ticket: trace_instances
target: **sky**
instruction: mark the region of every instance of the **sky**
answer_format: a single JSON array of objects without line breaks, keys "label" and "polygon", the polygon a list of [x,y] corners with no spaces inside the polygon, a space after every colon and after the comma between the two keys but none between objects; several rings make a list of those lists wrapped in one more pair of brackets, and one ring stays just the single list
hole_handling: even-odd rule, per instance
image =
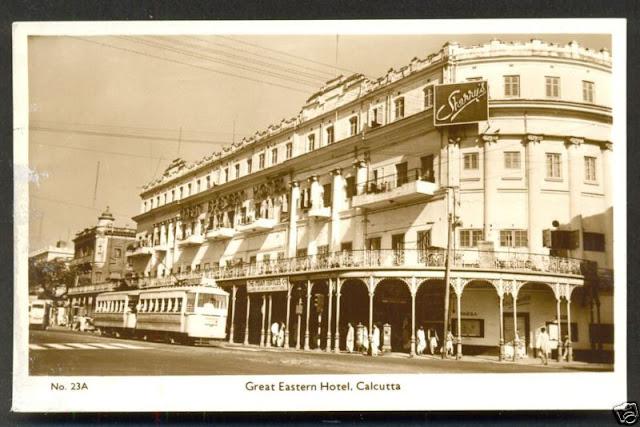
[{"label": "sky", "polygon": [[141,187],[162,173],[171,160],[178,157],[194,161],[282,119],[296,116],[306,99],[335,75],[359,72],[373,79],[384,75],[388,69],[403,67],[414,57],[423,58],[438,51],[446,41],[456,41],[463,45],[478,45],[496,38],[506,41],[526,41],[532,38],[562,44],[574,40],[591,49],[612,48],[609,35],[537,34],[515,35],[426,35],[255,36],[198,36],[144,37],[139,36],[79,37],[45,36],[30,37],[28,46],[29,112],[29,166],[35,177],[29,187],[30,217],[29,250],[33,251],[60,240],[70,240],[81,230],[95,225],[99,214],[108,206],[116,219],[116,225],[136,227],[131,217],[139,213]]}]

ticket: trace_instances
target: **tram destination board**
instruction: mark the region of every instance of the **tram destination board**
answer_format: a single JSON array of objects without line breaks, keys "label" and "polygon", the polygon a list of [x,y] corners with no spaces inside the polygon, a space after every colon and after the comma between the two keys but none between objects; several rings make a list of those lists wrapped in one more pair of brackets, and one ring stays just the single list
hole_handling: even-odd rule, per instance
[{"label": "tram destination board", "polygon": [[275,278],[271,279],[247,280],[247,293],[270,292],[287,291],[289,284],[287,278]]},{"label": "tram destination board", "polygon": [[480,80],[462,83],[444,84],[435,86],[434,115],[434,126],[444,126],[475,123],[481,121],[488,120],[488,83],[484,80]]}]

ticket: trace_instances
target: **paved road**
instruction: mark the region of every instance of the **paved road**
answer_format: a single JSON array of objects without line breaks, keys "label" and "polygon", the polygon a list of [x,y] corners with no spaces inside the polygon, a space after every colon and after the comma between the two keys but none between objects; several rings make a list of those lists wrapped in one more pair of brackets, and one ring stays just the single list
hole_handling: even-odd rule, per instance
[{"label": "paved road", "polygon": [[373,358],[360,355],[332,354],[318,352],[270,351],[257,348],[248,348],[221,346],[202,346],[193,347],[150,342],[102,337],[93,334],[68,331],[30,331],[30,374],[35,375],[77,375],[82,376],[103,375],[215,375],[234,374],[238,375],[325,374],[416,373],[484,372],[568,372],[572,370],[605,370],[611,368],[600,365],[583,365],[570,367],[552,364],[548,366],[499,363],[469,358],[461,361],[443,360],[429,356],[414,358],[387,356]]}]

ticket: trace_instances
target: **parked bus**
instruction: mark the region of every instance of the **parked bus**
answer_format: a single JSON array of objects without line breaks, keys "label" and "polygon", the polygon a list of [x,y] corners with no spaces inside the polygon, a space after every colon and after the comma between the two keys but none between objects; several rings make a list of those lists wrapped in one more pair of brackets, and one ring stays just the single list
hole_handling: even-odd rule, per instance
[{"label": "parked bus", "polygon": [[50,313],[52,304],[52,300],[46,300],[36,299],[30,301],[29,306],[29,324],[30,328],[45,329],[50,325]]}]

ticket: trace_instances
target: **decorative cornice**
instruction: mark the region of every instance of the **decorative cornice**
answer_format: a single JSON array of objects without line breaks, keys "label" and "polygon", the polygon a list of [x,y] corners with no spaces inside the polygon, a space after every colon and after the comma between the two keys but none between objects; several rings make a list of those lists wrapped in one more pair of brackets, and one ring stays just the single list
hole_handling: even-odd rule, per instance
[{"label": "decorative cornice", "polygon": [[565,144],[579,146],[584,143],[584,138],[576,137],[567,137],[565,140]]},{"label": "decorative cornice", "polygon": [[496,134],[491,135],[489,134],[482,134],[481,137],[485,144],[489,144],[496,143],[499,139],[500,136]]},{"label": "decorative cornice", "polygon": [[525,134],[524,142],[527,143],[539,143],[543,140],[543,136],[539,135],[531,134],[527,134],[526,136]]},{"label": "decorative cornice", "polygon": [[459,137],[455,137],[451,138],[448,138],[448,140],[449,144],[458,145],[460,144],[461,138]]},{"label": "decorative cornice", "polygon": [[361,160],[357,159],[353,162],[353,166],[356,168],[364,168],[367,166],[367,162],[365,160]]},{"label": "decorative cornice", "polygon": [[601,149],[604,150],[609,151],[613,151],[613,143],[609,141],[605,141],[601,143]]},{"label": "decorative cornice", "polygon": [[342,168],[337,168],[330,171],[331,176],[341,175],[342,171]]}]

